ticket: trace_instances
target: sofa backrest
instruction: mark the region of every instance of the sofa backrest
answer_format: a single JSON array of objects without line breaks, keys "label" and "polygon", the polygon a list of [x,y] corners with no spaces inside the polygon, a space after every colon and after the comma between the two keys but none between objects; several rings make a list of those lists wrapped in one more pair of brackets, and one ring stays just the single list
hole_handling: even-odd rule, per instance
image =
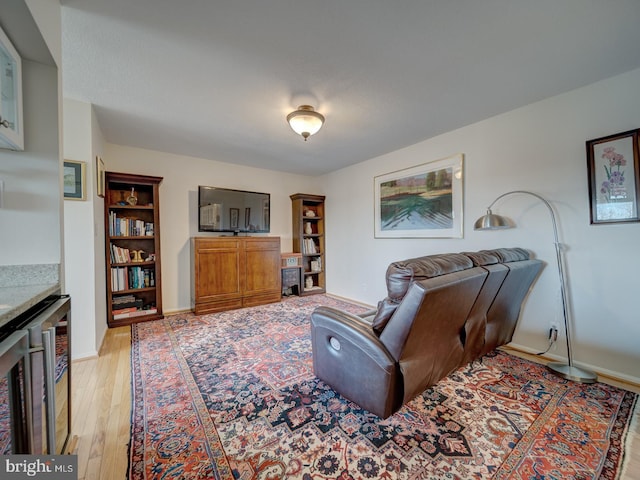
[{"label": "sofa backrest", "polygon": [[464,364],[469,363],[480,356],[485,344],[487,313],[493,302],[509,271],[508,267],[500,263],[500,257],[493,253],[488,251],[481,251],[479,252],[464,252],[464,254],[472,260],[474,266],[483,268],[487,271],[488,275],[470,313],[464,328],[465,339],[464,356],[461,363]]},{"label": "sofa backrest", "polygon": [[448,253],[421,257],[391,263],[387,269],[386,273],[387,297],[378,304],[377,312],[372,322],[373,329],[379,336],[382,332],[395,311],[403,300],[413,282],[444,275],[472,268],[474,263],[466,256],[456,253]]},{"label": "sofa backrest", "polygon": [[482,355],[491,351],[497,347],[510,342],[513,336],[523,303],[533,284],[542,269],[543,262],[537,259],[531,259],[528,251],[520,248],[506,248],[487,251],[498,257],[503,265],[510,269],[487,313],[485,337],[485,344],[480,354]]},{"label": "sofa backrest", "polygon": [[379,338],[390,354],[398,363],[403,375],[403,403],[407,401],[458,367],[463,357],[464,347],[461,335],[467,318],[488,274],[487,270],[477,267],[471,267],[466,269],[409,283],[408,290],[388,321]]}]

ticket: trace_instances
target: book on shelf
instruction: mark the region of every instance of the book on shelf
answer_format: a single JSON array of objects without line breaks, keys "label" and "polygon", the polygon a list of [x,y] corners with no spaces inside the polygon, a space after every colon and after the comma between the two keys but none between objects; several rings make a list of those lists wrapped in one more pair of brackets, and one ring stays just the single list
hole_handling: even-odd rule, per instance
[{"label": "book on shelf", "polygon": [[132,312],[121,313],[112,315],[114,320],[126,318],[131,318],[141,316],[145,316],[150,315],[157,314],[157,308],[150,308],[148,309],[136,310]]},{"label": "book on shelf", "polygon": [[111,267],[111,290],[114,292],[122,291],[132,289],[146,288],[155,286],[155,271],[151,268],[146,268],[138,266],[123,266],[119,267]]},{"label": "book on shelf", "polygon": [[131,260],[130,249],[120,247],[112,243],[110,244],[111,260],[112,263],[129,263]]},{"label": "book on shelf", "polygon": [[131,296],[127,295],[127,298],[123,297],[114,297],[112,301],[112,311],[129,308],[141,309],[143,306],[143,299],[137,298],[132,295]]},{"label": "book on shelf", "polygon": [[109,235],[113,237],[116,236],[153,236],[154,227],[152,222],[146,222],[137,218],[125,217],[121,217],[115,212],[113,211],[109,213]]},{"label": "book on shelf", "polygon": [[135,307],[125,307],[127,308],[123,308],[113,309],[112,312],[113,315],[119,314],[135,312],[139,309]]},{"label": "book on shelf", "polygon": [[305,238],[303,244],[304,253],[307,254],[313,254],[318,253],[316,245],[312,238]]}]

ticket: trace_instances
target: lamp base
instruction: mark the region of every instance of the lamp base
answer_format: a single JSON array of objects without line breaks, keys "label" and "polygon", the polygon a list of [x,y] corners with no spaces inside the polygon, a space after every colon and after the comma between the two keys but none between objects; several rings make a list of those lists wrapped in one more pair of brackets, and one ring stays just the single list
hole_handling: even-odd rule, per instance
[{"label": "lamp base", "polygon": [[584,383],[595,383],[597,380],[597,374],[589,370],[561,363],[551,362],[546,365],[550,371],[563,378],[577,382]]}]

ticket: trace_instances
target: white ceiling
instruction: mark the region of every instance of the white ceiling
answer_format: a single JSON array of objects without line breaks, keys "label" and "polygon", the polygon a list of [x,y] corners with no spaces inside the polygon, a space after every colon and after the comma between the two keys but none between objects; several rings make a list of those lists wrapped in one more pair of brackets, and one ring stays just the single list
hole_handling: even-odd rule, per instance
[{"label": "white ceiling", "polygon": [[[640,67],[640,0],[111,0],[63,0],[63,96],[94,104],[101,129],[107,142],[295,173],[318,175],[383,154],[489,117],[630,70]],[[302,103],[310,103],[327,118],[322,130],[305,142],[288,127],[284,117]]]}]

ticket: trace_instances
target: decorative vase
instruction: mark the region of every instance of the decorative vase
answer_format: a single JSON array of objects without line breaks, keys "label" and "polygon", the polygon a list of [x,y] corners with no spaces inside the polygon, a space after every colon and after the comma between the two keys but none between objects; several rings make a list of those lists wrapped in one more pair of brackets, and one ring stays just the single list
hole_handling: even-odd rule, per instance
[{"label": "decorative vase", "polygon": [[313,278],[310,276],[306,277],[305,286],[306,289],[310,289],[314,287]]},{"label": "decorative vase", "polygon": [[305,234],[309,234],[308,235],[312,234],[312,227],[310,222],[306,222],[305,225],[305,229],[304,227]]}]

